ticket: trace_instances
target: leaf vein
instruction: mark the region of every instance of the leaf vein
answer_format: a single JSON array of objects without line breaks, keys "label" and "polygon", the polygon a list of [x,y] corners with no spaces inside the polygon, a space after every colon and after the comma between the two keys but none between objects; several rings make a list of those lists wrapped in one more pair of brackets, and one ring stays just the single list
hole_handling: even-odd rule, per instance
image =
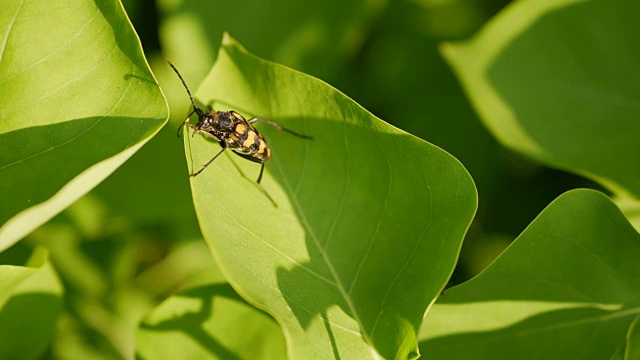
[{"label": "leaf vein", "polygon": [[389,197],[391,190],[391,186],[393,179],[393,174],[391,164],[388,157],[386,153],[382,147],[377,136],[376,141],[384,157],[387,164],[388,174],[388,184],[386,192],[385,197],[383,208],[379,215],[377,223],[376,228],[369,243],[364,255],[359,263],[353,280],[350,285],[348,290],[348,294],[351,295],[354,287],[359,278],[362,268],[369,256],[374,243],[379,233],[381,226],[383,217],[387,210],[388,205],[389,201]]},{"label": "leaf vein", "polygon": [[3,57],[9,37],[11,36],[13,27],[14,26],[19,14],[20,13],[25,2],[24,0],[20,3],[20,5],[7,29],[7,35],[4,40],[0,49],[0,66],[2,63]]},{"label": "leaf vein", "polygon": [[[352,315],[362,330],[362,335],[367,339],[367,335],[363,327],[363,322],[359,317],[352,300],[341,281],[335,268],[331,262],[328,255],[322,246],[318,238],[310,224],[296,194],[293,193],[293,189],[287,178],[283,175],[283,181],[288,191],[291,195],[291,199],[294,206],[298,210],[303,224],[317,249],[335,280],[335,285],[338,290],[345,301]],[[284,172],[279,162],[277,162],[280,171],[284,174]]]},{"label": "leaf vein", "polygon": [[220,199],[215,196],[211,197],[214,198],[229,217],[239,226],[245,231],[253,236],[265,245],[275,251],[275,252],[301,268],[306,271],[315,276],[321,280],[333,286],[337,285],[332,281],[324,277],[312,269],[299,262],[282,251],[258,235],[252,231],[248,228],[234,216],[229,212]]},{"label": "leaf vein", "polygon": [[83,131],[77,135],[59,144],[55,145],[52,144],[49,148],[40,152],[24,158],[5,165],[0,167],[0,171],[1,170],[28,160],[54,150],[58,148],[68,144],[76,140],[93,129],[105,118],[114,111],[123,99],[131,84],[127,82],[127,86],[116,103],[113,106],[107,113],[96,120],[93,124]]},{"label": "leaf vein", "polygon": [[[400,276],[404,270],[413,259],[427,232],[431,224],[433,217],[433,197],[431,188],[425,175],[425,170],[422,162],[418,161],[422,169],[421,173],[422,173],[425,186],[429,195],[429,213],[428,215],[429,219],[422,232],[417,240],[411,253],[397,273],[395,277],[387,289],[380,306],[380,310],[370,332],[372,336],[376,332],[379,321],[383,313],[393,287],[400,277]],[[421,282],[415,281],[413,284],[407,291],[411,290]],[[423,274],[420,278],[421,279],[427,274]]]}]

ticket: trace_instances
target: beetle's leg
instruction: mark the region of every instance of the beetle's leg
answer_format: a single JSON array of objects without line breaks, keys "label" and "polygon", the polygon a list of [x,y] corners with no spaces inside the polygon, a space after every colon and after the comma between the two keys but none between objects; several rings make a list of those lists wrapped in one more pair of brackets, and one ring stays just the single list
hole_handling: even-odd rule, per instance
[{"label": "beetle's leg", "polygon": [[273,121],[261,118],[256,117],[249,120],[249,123],[260,122],[262,122],[272,126],[279,130],[280,130],[284,131],[301,138],[308,139],[312,139],[312,137],[298,133],[283,127],[283,126]]},{"label": "beetle's leg", "polygon": [[219,143],[222,148],[214,157],[205,164],[203,166],[200,170],[190,175],[191,177],[195,177],[199,174],[206,168],[218,157],[226,150],[227,146],[226,142],[224,140],[220,139],[216,136],[206,131],[199,129],[194,126],[189,124],[189,128],[190,127],[194,129],[194,134],[197,132],[207,137],[211,138],[215,140]]},{"label": "beetle's leg", "polygon": [[177,131],[177,135],[179,138],[180,134],[180,130],[189,122],[190,118],[195,112],[195,110],[191,112],[187,117],[181,124],[178,128]]},{"label": "beetle's leg", "polygon": [[247,160],[261,164],[261,167],[258,179],[257,180],[257,184],[261,187],[265,194],[273,204],[277,208],[277,204],[270,195],[266,189],[261,183],[261,181],[263,173],[265,166],[265,161],[261,159],[253,157],[250,155],[237,152],[237,151],[233,150],[234,153]]},{"label": "beetle's leg", "polygon": [[259,176],[256,183],[260,184],[263,173],[264,167],[264,160],[254,157],[250,155],[241,153],[234,150],[233,151],[234,153],[243,158],[250,161],[262,164],[261,170]]}]

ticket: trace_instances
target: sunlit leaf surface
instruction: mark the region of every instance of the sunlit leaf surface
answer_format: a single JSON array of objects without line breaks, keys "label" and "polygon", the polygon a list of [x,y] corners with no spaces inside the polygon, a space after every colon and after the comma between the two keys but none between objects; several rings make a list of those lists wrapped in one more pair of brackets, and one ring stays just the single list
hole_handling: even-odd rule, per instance
[{"label": "sunlit leaf surface", "polygon": [[[440,149],[384,123],[326,83],[248,54],[228,36],[213,69],[198,91],[197,98],[219,110],[234,109],[247,117],[260,116],[280,123],[290,129],[312,136],[311,140],[302,139],[262,124],[257,125],[271,145],[273,158],[267,162],[263,184],[279,206],[274,206],[255,182],[260,167],[229,152],[192,180],[193,198],[203,234],[210,244],[219,265],[234,288],[246,299],[276,317],[287,335],[289,355],[293,358],[371,358],[375,352],[386,358],[413,358],[417,356],[417,334],[424,311],[442,289],[453,269],[464,234],[476,209],[476,193],[470,176],[456,159]],[[187,156],[196,170],[221,149],[219,145],[199,135],[185,137]]]},{"label": "sunlit leaf surface", "polygon": [[0,17],[0,134],[0,250],[5,249],[48,220],[94,187],[125,161],[149,139],[166,120],[168,112],[165,100],[144,58],[139,41],[119,3],[103,0],[98,1],[74,0],[62,2],[9,1],[4,3]]}]

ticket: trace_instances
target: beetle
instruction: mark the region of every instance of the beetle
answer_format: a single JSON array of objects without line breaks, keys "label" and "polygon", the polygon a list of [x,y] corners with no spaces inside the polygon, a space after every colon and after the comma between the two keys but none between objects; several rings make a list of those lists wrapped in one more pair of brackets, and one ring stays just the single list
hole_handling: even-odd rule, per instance
[{"label": "beetle", "polygon": [[[229,147],[234,153],[247,160],[261,164],[260,172],[256,182],[263,190],[268,198],[275,204],[275,202],[261,183],[265,163],[271,156],[271,152],[262,134],[252,124],[256,122],[261,122],[304,139],[311,139],[311,137],[290,130],[273,121],[257,117],[247,120],[236,111],[214,111],[210,107],[207,113],[196,106],[194,99],[185,81],[177,69],[169,60],[165,59],[181,80],[189,96],[193,110],[179,126],[177,132],[178,137],[182,128],[186,126],[194,130],[194,134],[198,133],[219,143],[222,149],[197,171],[189,176],[194,177],[198,175],[223,153]],[[196,125],[188,124],[194,113],[199,117]]]}]

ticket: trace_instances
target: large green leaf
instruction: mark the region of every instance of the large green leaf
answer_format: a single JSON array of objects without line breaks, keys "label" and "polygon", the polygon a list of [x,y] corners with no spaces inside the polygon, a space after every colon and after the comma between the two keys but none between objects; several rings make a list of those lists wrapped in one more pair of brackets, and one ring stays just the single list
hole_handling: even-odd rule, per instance
[{"label": "large green leaf", "polygon": [[564,194],[548,206],[498,259],[477,277],[444,293],[426,317],[422,335],[421,349],[426,359],[607,359],[623,341],[629,325],[640,312],[640,236],[627,221],[622,213],[604,194],[591,190],[574,190]]},{"label": "large green leaf", "polygon": [[148,359],[280,359],[286,358],[286,351],[284,337],[278,325],[271,317],[243,301],[228,284],[218,284],[194,289],[184,293],[175,295],[166,300],[145,317],[137,334],[137,354],[139,358]]},{"label": "large green leaf", "polygon": [[443,53],[458,74],[484,123],[503,144],[545,164],[587,176],[618,192],[640,197],[640,124],[638,120],[640,81],[640,49],[637,45],[640,26],[636,16],[640,11],[640,2],[633,0],[598,0],[594,1],[562,0],[523,1],[515,3],[497,17],[472,41],[444,45]]},{"label": "large green leaf", "polygon": [[[260,167],[230,153],[220,158],[200,175],[192,179],[193,198],[202,231],[227,279],[244,298],[275,316],[287,335],[289,355],[293,358],[370,358],[374,356],[370,344],[381,357],[403,359],[417,357],[417,335],[423,314],[441,290],[452,272],[464,234],[475,212],[477,201],[474,185],[468,173],[456,159],[438,148],[384,123],[339,92],[321,81],[247,54],[236,42],[226,37],[214,67],[196,94],[199,99],[219,110],[234,109],[249,117],[258,115],[276,121],[294,130],[314,137],[310,141],[265,126],[257,125],[270,142],[273,158],[267,164],[263,184],[277,203],[276,208],[255,183]],[[200,136],[185,136],[187,153],[197,168],[220,150],[219,145]]]},{"label": "large green leaf", "polygon": [[47,256],[41,247],[33,255],[27,266],[0,265],[0,340],[0,359],[40,359],[53,336],[55,321],[62,308],[62,287],[52,267],[46,260]]},{"label": "large green leaf", "polygon": [[103,0],[75,0],[62,3],[48,2],[11,1],[4,3],[0,18],[0,100],[0,234],[0,250],[6,248],[49,219],[98,184],[141,147],[166,120],[168,112],[165,100],[145,60],[138,40],[119,2]]}]

